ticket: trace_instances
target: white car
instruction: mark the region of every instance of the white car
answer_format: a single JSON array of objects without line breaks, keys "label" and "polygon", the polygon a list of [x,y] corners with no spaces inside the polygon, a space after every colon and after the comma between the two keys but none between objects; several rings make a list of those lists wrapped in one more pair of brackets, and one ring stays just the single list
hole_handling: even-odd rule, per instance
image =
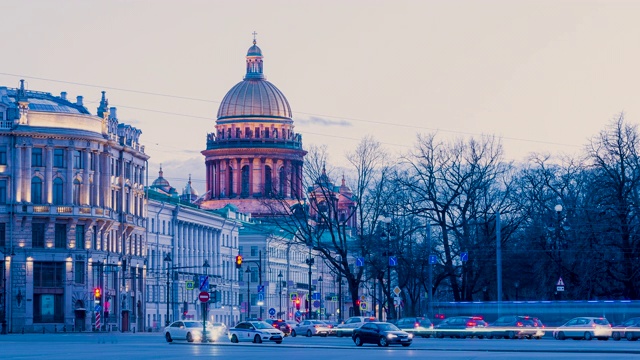
[{"label": "white car", "polygon": [[261,343],[264,341],[272,341],[278,344],[282,343],[284,337],[284,333],[278,329],[276,329],[266,322],[262,321],[247,321],[238,323],[235,327],[228,330],[228,337],[232,343],[237,343],[241,341],[250,341],[256,343]]},{"label": "white car", "polygon": [[316,320],[304,320],[299,324],[295,327],[291,329],[291,336],[294,337],[298,335],[305,335],[309,337],[317,335],[322,336],[328,336],[332,329],[329,325],[322,321]]},{"label": "white car", "polygon": [[[176,340],[186,340],[189,342],[202,341],[203,326],[202,322],[191,320],[180,320],[172,323],[164,329],[165,337],[166,341],[170,343]],[[212,342],[218,339],[218,337],[215,330],[208,322],[207,325],[207,340]]]},{"label": "white car", "polygon": [[568,322],[561,326],[557,327],[553,333],[553,337],[558,340],[564,340],[568,338],[590,340],[595,337],[600,340],[608,340],[612,335],[612,327],[606,318],[600,317],[578,317],[568,321]]},{"label": "white car", "polygon": [[351,317],[347,319],[344,323],[338,325],[335,329],[337,338],[338,337],[346,336],[351,337],[354,329],[360,327],[366,322],[377,321],[375,317],[354,316],[356,317]]}]

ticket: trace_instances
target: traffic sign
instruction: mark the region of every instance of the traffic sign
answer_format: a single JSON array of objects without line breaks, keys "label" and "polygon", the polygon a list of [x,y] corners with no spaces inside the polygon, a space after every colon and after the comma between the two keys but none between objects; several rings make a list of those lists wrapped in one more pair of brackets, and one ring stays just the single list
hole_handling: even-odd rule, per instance
[{"label": "traffic sign", "polygon": [[193,290],[194,288],[194,281],[186,280],[188,281],[185,281],[186,290]]},{"label": "traffic sign", "polygon": [[259,285],[257,286],[257,290],[259,293],[263,293],[264,291],[264,285]]},{"label": "traffic sign", "polygon": [[208,291],[209,289],[209,276],[207,275],[200,275],[199,278],[199,290],[202,291]]},{"label": "traffic sign", "polygon": [[433,255],[429,255],[429,264],[437,264],[437,256],[432,254]]},{"label": "traffic sign", "polygon": [[389,266],[397,266],[397,257],[395,256],[389,256]]},{"label": "traffic sign", "polygon": [[95,308],[94,312],[95,310],[95,312],[99,312],[101,311],[101,307],[100,305],[96,305]]},{"label": "traffic sign", "polygon": [[300,317],[301,316],[301,312],[299,310],[297,311],[296,311],[295,315],[296,317]]},{"label": "traffic sign", "polygon": [[460,259],[463,263],[464,262],[468,261],[468,252],[461,252],[460,255]]},{"label": "traffic sign", "polygon": [[557,286],[556,290],[559,292],[563,292],[564,290],[564,286]]},{"label": "traffic sign", "polygon": [[276,309],[274,308],[270,308],[268,311],[269,315],[274,316],[276,313]]},{"label": "traffic sign", "polygon": [[206,291],[201,291],[199,295],[199,300],[204,303],[209,301],[210,297],[209,293]]},{"label": "traffic sign", "polygon": [[262,292],[258,293],[258,301],[264,301],[264,294],[265,293]]},{"label": "traffic sign", "polygon": [[356,266],[361,267],[362,267],[366,264],[365,263],[364,257],[360,257],[356,258]]},{"label": "traffic sign", "polygon": [[331,300],[332,301],[336,302],[337,300],[338,302],[338,297],[337,296],[333,296]]},{"label": "traffic sign", "polygon": [[560,276],[559,278],[556,285],[560,287],[560,286],[564,287],[565,285],[565,283],[564,283],[562,278]]},{"label": "traffic sign", "polygon": [[401,294],[401,290],[397,285],[393,290],[394,294],[396,294],[396,296],[399,296],[400,292]]},{"label": "traffic sign", "polygon": [[293,301],[297,300],[298,296],[298,294],[296,293],[290,293],[290,300]]},{"label": "traffic sign", "polygon": [[321,298],[320,293],[316,292],[312,294],[312,299],[315,300],[321,300]]},{"label": "traffic sign", "polygon": [[365,302],[360,302],[360,310],[367,310],[367,303]]},{"label": "traffic sign", "polygon": [[313,305],[315,308],[319,308],[320,306],[321,305],[319,300],[315,300],[313,303]]}]

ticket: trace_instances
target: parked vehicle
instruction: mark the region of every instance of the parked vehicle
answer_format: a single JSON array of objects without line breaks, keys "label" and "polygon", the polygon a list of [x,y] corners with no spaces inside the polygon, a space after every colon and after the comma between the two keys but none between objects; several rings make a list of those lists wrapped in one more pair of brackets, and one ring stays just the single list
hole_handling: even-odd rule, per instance
[{"label": "parked vehicle", "polygon": [[612,334],[612,329],[611,325],[606,318],[600,317],[578,317],[570,320],[563,325],[557,328],[553,333],[553,337],[558,340],[564,340],[568,338],[590,340],[595,337],[600,340],[607,340]]},{"label": "parked vehicle", "polygon": [[640,336],[640,317],[636,317],[625,320],[622,324],[612,327],[612,338],[617,341],[621,339],[621,338],[625,338],[629,341],[636,341]]},{"label": "parked vehicle", "polygon": [[353,330],[352,338],[356,346],[361,346],[366,343],[376,344],[379,346],[388,346],[391,344],[400,344],[405,347],[410,346],[413,339],[413,334],[401,330],[393,324],[382,322],[368,322]]},{"label": "parked vehicle", "polygon": [[278,319],[267,319],[266,322],[273,326],[273,327],[282,331],[285,337],[290,335],[291,333],[291,326],[286,320]]},{"label": "parked vehicle", "polygon": [[486,334],[490,337],[510,339],[523,338],[539,338],[538,335],[537,323],[531,316],[521,316],[511,315],[509,316],[503,316],[499,318],[494,322],[489,325],[489,330]]},{"label": "parked vehicle", "polygon": [[394,324],[403,331],[414,334],[414,336],[420,336],[424,338],[427,338],[434,335],[434,326],[430,319],[423,317],[407,317],[399,319]]},{"label": "parked vehicle", "polygon": [[[185,340],[189,342],[202,341],[203,322],[192,320],[179,320],[181,321],[176,321],[167,326],[164,330],[165,340],[170,343],[176,340]],[[215,341],[218,337],[216,330],[207,322],[207,341]]]},{"label": "parked vehicle", "polygon": [[487,329],[488,325],[481,317],[475,316],[457,316],[445,319],[434,327],[435,335],[438,338],[442,338],[446,336],[452,338],[463,338],[475,336],[479,338],[483,338],[488,335],[489,328]]},{"label": "parked vehicle", "polygon": [[329,325],[319,320],[305,320],[298,324],[295,328],[291,329],[291,336],[294,337],[297,335],[305,335],[308,337],[319,335],[322,336],[328,336],[331,330]]},{"label": "parked vehicle", "polygon": [[344,323],[340,324],[336,327],[336,337],[348,336],[352,335],[354,329],[359,327],[365,323],[370,322],[377,321],[375,317],[354,316],[347,319]]},{"label": "parked vehicle", "polygon": [[228,336],[232,343],[237,343],[241,341],[250,341],[256,343],[261,343],[264,341],[272,341],[278,344],[282,343],[284,336],[283,332],[277,329],[273,328],[273,326],[263,321],[246,321],[238,323],[234,328],[229,329]]}]

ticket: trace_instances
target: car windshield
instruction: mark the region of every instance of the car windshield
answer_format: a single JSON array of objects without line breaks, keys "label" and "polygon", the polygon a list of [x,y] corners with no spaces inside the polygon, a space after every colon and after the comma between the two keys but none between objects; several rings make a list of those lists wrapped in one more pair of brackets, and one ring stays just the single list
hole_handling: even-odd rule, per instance
[{"label": "car windshield", "polygon": [[185,326],[188,328],[195,328],[202,327],[202,325],[201,323],[193,322],[185,322]]},{"label": "car windshield", "polygon": [[257,322],[252,324],[258,329],[271,329],[272,327],[272,326],[265,322]]},{"label": "car windshield", "polygon": [[609,322],[605,319],[594,319],[594,323],[600,325],[609,325]]},{"label": "car windshield", "polygon": [[396,331],[400,330],[399,328],[392,324],[380,324],[379,326],[380,330],[387,331]]}]

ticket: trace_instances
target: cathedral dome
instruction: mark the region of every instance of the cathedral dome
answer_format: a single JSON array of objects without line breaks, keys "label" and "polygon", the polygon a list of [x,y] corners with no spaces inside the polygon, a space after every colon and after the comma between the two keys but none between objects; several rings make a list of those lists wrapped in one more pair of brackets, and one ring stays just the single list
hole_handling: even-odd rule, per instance
[{"label": "cathedral dome", "polygon": [[263,58],[261,49],[257,46],[254,38],[253,44],[248,50],[246,58],[246,74],[243,80],[230,89],[223,99],[220,105],[217,116],[218,120],[229,118],[244,117],[272,117],[289,119],[293,118],[290,106],[284,94],[274,85],[266,80],[263,73]]}]

